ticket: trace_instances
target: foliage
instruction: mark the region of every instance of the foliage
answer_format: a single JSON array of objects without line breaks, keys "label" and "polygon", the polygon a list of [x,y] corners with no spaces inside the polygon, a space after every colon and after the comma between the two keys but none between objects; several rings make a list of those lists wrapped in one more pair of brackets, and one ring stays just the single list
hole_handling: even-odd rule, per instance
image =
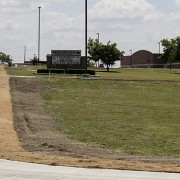
[{"label": "foliage", "polygon": [[118,45],[115,43],[111,44],[110,40],[106,45],[99,43],[97,39],[93,40],[94,39],[89,38],[88,45],[88,52],[92,59],[96,62],[99,60],[101,60],[107,67],[107,71],[109,71],[109,68],[111,64],[112,66],[115,62],[116,61],[123,57],[124,52],[119,50],[116,46]]},{"label": "foliage", "polygon": [[5,53],[1,52],[0,53],[0,61],[4,63],[9,63],[13,61],[10,59],[10,55],[6,55]]},{"label": "foliage", "polygon": [[79,75],[84,74],[86,73],[91,75],[95,75],[95,70],[87,70],[87,71],[83,69],[68,69],[67,72],[67,74],[78,74],[76,75],[81,74]]},{"label": "foliage", "polygon": [[55,74],[64,74],[65,72],[65,70],[63,69],[37,69],[37,74],[50,74],[48,73]]},{"label": "foliage", "polygon": [[31,62],[33,66],[37,65],[38,61],[38,58],[34,55],[33,59],[30,60],[30,62]]},{"label": "foliage", "polygon": [[108,45],[102,45],[100,50],[101,60],[105,65],[106,63],[107,69],[108,72],[109,70],[110,65],[113,65],[115,62],[116,61],[123,57],[124,52],[117,49],[116,45],[117,47],[117,44],[116,43],[110,44],[110,40],[107,44]]},{"label": "foliage", "polygon": [[88,57],[87,62],[87,66],[90,67],[94,67],[95,65],[94,61],[92,60]]},{"label": "foliage", "polygon": [[89,60],[92,60],[96,62],[100,60],[98,59],[101,59],[100,54],[99,55],[100,48],[102,44],[100,43],[99,43],[98,39],[92,40],[94,39],[89,38],[88,43],[88,48],[87,46],[88,50],[88,54],[90,55]]},{"label": "foliage", "polygon": [[169,39],[164,39],[161,41],[162,45],[163,47],[164,45],[164,50],[163,50],[164,52],[162,56],[162,59],[163,57],[164,61],[167,61],[167,59],[170,63],[180,60],[180,38],[179,36],[174,39],[168,40]]},{"label": "foliage", "polygon": [[[50,74],[48,73],[57,74],[64,74],[65,72],[65,70],[63,69],[37,69],[37,73],[40,74]],[[82,69],[68,69],[66,72],[66,74],[85,74],[86,70]],[[95,71],[93,70],[87,70],[87,73],[91,75],[95,75]]]}]

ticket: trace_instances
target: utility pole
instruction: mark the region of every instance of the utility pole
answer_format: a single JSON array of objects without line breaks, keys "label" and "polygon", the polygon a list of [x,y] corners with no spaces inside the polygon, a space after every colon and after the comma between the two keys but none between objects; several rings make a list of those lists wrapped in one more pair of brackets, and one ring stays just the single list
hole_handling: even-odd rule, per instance
[{"label": "utility pole", "polygon": [[39,8],[39,21],[38,34],[38,63],[40,60],[40,11],[41,7],[37,7]]}]

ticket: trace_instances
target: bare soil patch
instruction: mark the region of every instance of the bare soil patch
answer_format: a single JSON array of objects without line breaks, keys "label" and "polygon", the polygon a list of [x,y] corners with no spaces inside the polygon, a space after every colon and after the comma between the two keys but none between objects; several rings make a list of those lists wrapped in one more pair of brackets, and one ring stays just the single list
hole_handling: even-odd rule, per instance
[{"label": "bare soil patch", "polygon": [[14,125],[22,146],[25,149],[32,152],[43,152],[50,155],[68,156],[77,157],[88,157],[86,156],[113,159],[117,159],[124,155],[120,152],[116,152],[111,150],[99,148],[95,147],[91,145],[85,144],[68,139],[65,135],[56,130],[56,122],[49,114],[44,108],[44,104],[40,94],[52,88],[46,86],[43,79],[35,78],[37,79],[15,78],[11,78],[10,81],[12,102],[13,106],[14,121]]}]

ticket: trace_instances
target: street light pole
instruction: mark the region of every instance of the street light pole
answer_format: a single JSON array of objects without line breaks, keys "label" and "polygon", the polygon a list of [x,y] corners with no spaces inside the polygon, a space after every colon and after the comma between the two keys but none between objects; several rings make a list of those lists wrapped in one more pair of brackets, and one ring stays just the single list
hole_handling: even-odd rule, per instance
[{"label": "street light pole", "polygon": [[24,46],[24,64],[25,66],[26,54],[26,46]]},{"label": "street light pole", "polygon": [[100,40],[99,39],[99,33],[95,33],[98,35],[98,44]]},{"label": "street light pole", "polygon": [[37,7],[39,8],[39,22],[38,35],[38,63],[40,60],[40,11],[41,7]]},{"label": "street light pole", "polygon": [[[96,33],[98,36],[98,43],[100,43],[99,34],[100,33]],[[98,61],[98,65],[97,65],[99,68],[99,58]]]},{"label": "street light pole", "polygon": [[159,47],[159,55],[160,53],[160,47],[161,43],[159,42],[158,41]]},{"label": "street light pole", "polygon": [[86,65],[85,74],[87,74],[87,0],[85,0],[85,62],[86,64],[85,67]]},{"label": "street light pole", "polygon": [[131,52],[130,59],[130,66],[132,66],[132,50],[128,50]]}]

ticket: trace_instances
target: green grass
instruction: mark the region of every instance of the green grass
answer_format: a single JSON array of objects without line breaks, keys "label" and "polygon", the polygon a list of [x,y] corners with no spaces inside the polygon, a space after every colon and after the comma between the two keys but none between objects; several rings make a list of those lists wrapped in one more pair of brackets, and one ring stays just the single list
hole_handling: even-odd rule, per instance
[{"label": "green grass", "polygon": [[36,73],[36,70],[40,68],[45,68],[45,66],[34,66],[28,65],[26,66],[22,65],[18,65],[18,67],[5,67],[6,70],[9,75],[22,76],[33,76],[37,75],[33,73]]},{"label": "green grass", "polygon": [[[45,101],[47,110],[57,119],[59,132],[60,131],[64,133],[71,138],[84,142],[96,144],[99,146],[115,149],[119,149],[129,154],[135,155],[154,156],[159,156],[180,157],[180,132],[179,134],[180,127],[179,123],[180,119],[180,83],[156,82],[136,82],[130,81],[126,82],[118,81],[107,81],[103,80],[99,81],[95,81],[76,79],[64,78],[55,79],[46,79],[50,87],[54,87],[54,89],[50,92],[43,94]],[[158,69],[111,69],[111,72],[105,72],[105,69],[96,69],[101,78],[111,78],[157,80],[180,80],[180,70]],[[8,74],[25,76],[34,75],[32,71],[42,67],[26,66],[28,67],[6,68]]]},{"label": "green grass", "polygon": [[171,69],[173,70],[165,69],[111,69],[111,71],[109,73],[105,71],[107,70],[101,69],[102,70],[97,70],[96,73],[98,76],[99,74],[101,78],[118,78],[133,79],[137,79],[154,80],[180,80],[180,69]]},{"label": "green grass", "polygon": [[66,134],[71,138],[88,143],[94,143],[101,147],[105,147],[113,149],[119,149],[131,155],[158,156],[180,157],[180,132],[179,134],[180,127],[179,123],[180,119],[180,83],[165,83],[139,82],[103,81],[93,81],[73,79],[51,79],[47,81],[51,87],[55,87],[55,89],[50,92],[43,94],[48,111],[57,119],[59,132],[60,131]]},{"label": "green grass", "polygon": [[[96,70],[96,75],[100,76],[100,78],[113,78],[130,79],[149,80],[179,80],[180,82],[180,69],[171,69],[173,70],[165,69],[110,69],[110,72],[106,72],[106,69],[96,69],[98,68],[92,70]],[[44,66],[27,66],[25,67],[21,65],[16,68],[12,67],[6,67],[6,71],[11,75],[28,76],[32,76],[34,75],[33,72],[36,72],[37,69],[41,69],[46,67]],[[59,75],[62,76],[64,75]]]}]

